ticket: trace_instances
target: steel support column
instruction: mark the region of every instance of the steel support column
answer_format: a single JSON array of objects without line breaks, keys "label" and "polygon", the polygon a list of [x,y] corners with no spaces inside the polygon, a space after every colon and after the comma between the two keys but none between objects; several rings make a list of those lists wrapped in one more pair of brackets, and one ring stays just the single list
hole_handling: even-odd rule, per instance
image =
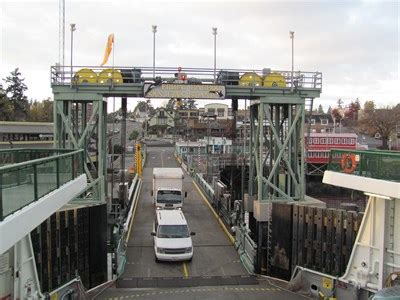
[{"label": "steel support column", "polygon": [[[257,189],[258,201],[277,200],[283,200],[287,201],[300,200],[304,200],[304,139],[302,138],[304,129],[304,100],[297,95],[281,97],[281,101],[279,104],[276,97],[264,97],[252,103],[250,120],[251,124],[251,138],[250,183],[252,183],[252,178],[256,178],[256,187],[249,186],[249,195],[254,194]],[[256,174],[253,175],[254,170]]]},{"label": "steel support column", "polygon": [[69,100],[62,94],[54,94],[54,144],[56,148],[63,148],[84,149],[86,162],[84,165],[85,172],[89,180],[88,184],[93,183],[92,188],[81,196],[88,200],[94,200],[105,201],[106,193],[106,114],[107,106],[101,94],[91,94],[90,100],[85,94],[85,99],[81,100],[74,99]]}]

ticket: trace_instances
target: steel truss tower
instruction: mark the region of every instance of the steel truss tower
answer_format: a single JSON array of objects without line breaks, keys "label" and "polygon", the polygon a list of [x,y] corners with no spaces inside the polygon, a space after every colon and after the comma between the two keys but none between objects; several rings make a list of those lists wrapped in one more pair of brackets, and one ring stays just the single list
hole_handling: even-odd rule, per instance
[{"label": "steel truss tower", "polygon": [[101,94],[80,94],[78,100],[69,93],[54,93],[54,148],[77,149],[84,149],[86,161],[84,167],[88,180],[88,185],[85,192],[81,196],[81,200],[93,200],[103,202],[105,201],[107,185],[106,180],[107,165],[106,164],[107,155],[106,138],[106,124],[107,104]]},{"label": "steel truss tower", "polygon": [[257,196],[258,201],[281,200],[304,200],[304,155],[305,151],[304,138],[305,100],[295,93],[295,95],[280,97],[275,96],[271,97],[266,96],[259,99],[251,101],[250,112],[250,130],[251,134],[250,143],[250,194]]}]

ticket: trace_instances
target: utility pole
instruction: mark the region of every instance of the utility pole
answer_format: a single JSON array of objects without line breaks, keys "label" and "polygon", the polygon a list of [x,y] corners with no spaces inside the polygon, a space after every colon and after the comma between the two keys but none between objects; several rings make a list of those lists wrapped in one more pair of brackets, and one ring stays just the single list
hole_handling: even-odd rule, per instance
[{"label": "utility pole", "polygon": [[74,24],[70,24],[71,36],[71,61],[70,66],[71,70],[70,77],[70,84],[72,88],[73,82],[73,33],[76,29],[76,25]]},{"label": "utility pole", "polygon": [[214,37],[214,84],[216,81],[216,41],[217,31],[217,27],[213,27],[212,29]]},{"label": "utility pole", "polygon": [[292,51],[291,59],[292,63],[291,70],[291,91],[295,90],[294,89],[294,85],[293,87],[294,82],[293,81],[294,65],[294,31],[290,31],[290,37],[292,41],[292,46],[291,53]]},{"label": "utility pole", "polygon": [[245,178],[246,158],[246,140],[247,130],[246,126],[247,108],[247,99],[245,99],[245,114],[242,126],[242,130],[243,146],[242,165],[241,179],[242,201],[244,201],[244,182]]},{"label": "utility pole", "polygon": [[155,37],[157,30],[157,25],[152,25],[153,39],[153,79],[155,79]]},{"label": "utility pole", "polygon": [[65,57],[65,0],[59,0],[59,59],[58,63],[62,66],[61,70],[60,70],[62,74],[62,82],[64,82],[64,78],[65,74],[64,75]]}]

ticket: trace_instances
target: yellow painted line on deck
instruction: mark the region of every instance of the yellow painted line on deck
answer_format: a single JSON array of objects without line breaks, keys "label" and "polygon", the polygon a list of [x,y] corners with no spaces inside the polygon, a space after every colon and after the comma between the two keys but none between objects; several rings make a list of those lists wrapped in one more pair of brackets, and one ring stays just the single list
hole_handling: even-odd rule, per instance
[{"label": "yellow painted line on deck", "polygon": [[183,270],[184,276],[186,279],[189,275],[189,274],[186,262],[183,262]]},{"label": "yellow painted line on deck", "polygon": [[188,293],[201,293],[208,292],[229,291],[233,291],[237,293],[248,293],[250,297],[250,295],[255,292],[266,292],[269,294],[272,292],[277,292],[281,290],[278,288],[261,287],[257,288],[251,287],[225,287],[221,288],[194,288],[190,289],[184,288],[160,291],[148,292],[140,292],[137,294],[132,294],[131,291],[129,295],[116,297],[107,298],[107,300],[121,300],[131,298],[129,299],[137,298],[141,298],[149,296],[165,295],[169,294]]},{"label": "yellow painted line on deck", "polygon": [[234,238],[226,227],[225,225],[214,209],[208,201],[206,197],[204,195],[201,190],[198,186],[193,180],[192,182],[198,191],[203,200],[212,212],[223,230],[233,245],[235,241],[235,239]]}]

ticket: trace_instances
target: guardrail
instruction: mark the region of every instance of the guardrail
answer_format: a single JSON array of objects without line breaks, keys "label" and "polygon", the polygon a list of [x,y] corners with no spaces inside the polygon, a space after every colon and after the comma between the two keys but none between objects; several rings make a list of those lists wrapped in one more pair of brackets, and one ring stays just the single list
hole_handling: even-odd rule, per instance
[{"label": "guardrail", "polygon": [[12,149],[0,149],[0,166],[18,163],[51,156],[58,155],[65,153],[71,152],[71,149],[46,149],[34,148],[30,149],[18,148],[14,148]]},{"label": "guardrail", "polygon": [[126,264],[126,254],[127,244],[129,237],[131,224],[133,221],[135,211],[141,186],[141,180],[136,173],[136,175],[132,182],[130,186],[128,195],[130,204],[130,208],[126,216],[126,221],[123,223],[122,232],[118,241],[116,251],[116,262],[117,266],[116,273],[117,277],[123,274]]},{"label": "guardrail", "polygon": [[240,256],[242,262],[250,274],[255,272],[255,268],[257,253],[257,245],[249,236],[245,227],[238,226],[235,232],[235,246]]},{"label": "guardrail", "polygon": [[228,199],[221,197],[220,199],[215,193],[215,192],[208,182],[203,178],[201,173],[196,173],[195,176],[195,181],[199,184],[203,191],[206,195],[209,201],[216,209],[218,213],[229,226],[229,228],[232,224],[232,220],[231,215],[233,211],[231,207],[233,205],[229,197]]},{"label": "guardrail", "polygon": [[393,181],[400,182],[400,152],[378,151],[365,151],[347,150],[335,149],[330,152],[329,164],[327,169],[331,171],[355,175],[372,178]]},{"label": "guardrail", "polygon": [[208,183],[202,176],[202,174],[196,173],[195,176],[195,181],[201,186],[203,190],[211,201],[214,203],[215,203],[215,196],[214,191],[210,185]]},{"label": "guardrail", "polygon": [[49,293],[48,292],[49,299],[92,299],[88,294],[85,289],[83,285],[79,276],[78,276],[67,283],[54,290]]},{"label": "guardrail", "polygon": [[[257,69],[219,69],[215,70],[211,68],[201,68],[155,67],[157,68],[147,67],[117,66],[112,67],[86,66],[51,66],[51,85],[116,85],[148,82],[149,83],[155,83],[157,76],[163,82],[171,83],[175,82],[179,83],[196,84],[209,84],[213,83],[230,86],[239,85],[251,85],[258,86],[291,88],[292,85],[297,88],[309,88],[322,89],[322,72],[313,72],[297,71],[293,72],[293,82],[292,79],[292,72],[285,70]],[[243,76],[247,76],[245,80],[243,82]],[[268,79],[268,75],[271,75],[271,79]]]},{"label": "guardrail", "polygon": [[[53,151],[43,150],[44,153],[52,153],[53,155],[46,157],[10,164],[0,167],[0,221],[24,207],[38,200],[45,195],[57,189],[64,184],[76,178],[83,173],[84,155],[83,149],[73,150],[61,151],[57,150]],[[21,159],[25,159],[30,156],[21,152],[15,151],[15,158]]]}]

